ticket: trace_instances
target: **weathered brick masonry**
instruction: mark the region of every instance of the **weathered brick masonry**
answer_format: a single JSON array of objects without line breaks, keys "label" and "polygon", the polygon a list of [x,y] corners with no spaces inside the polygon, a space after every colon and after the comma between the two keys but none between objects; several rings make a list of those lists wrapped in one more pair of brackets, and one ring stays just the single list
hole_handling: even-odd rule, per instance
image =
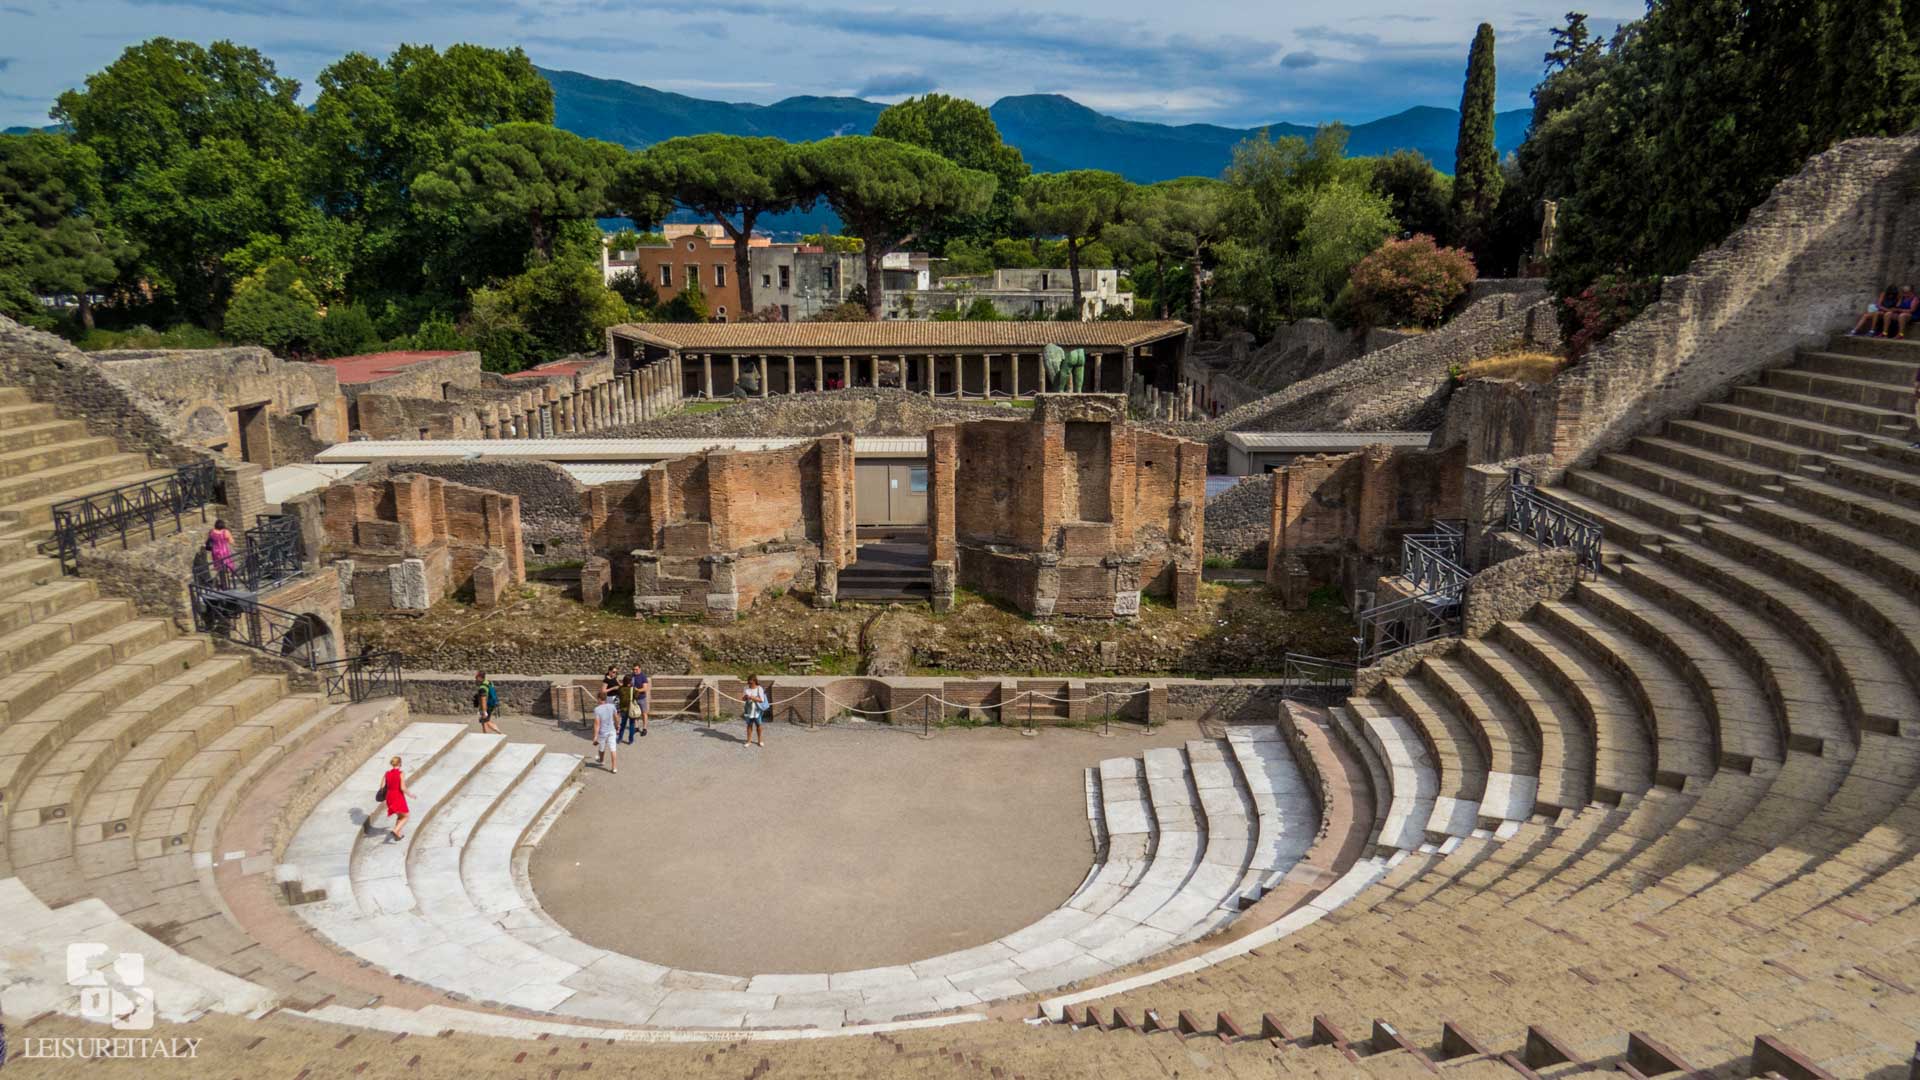
[{"label": "weathered brick masonry", "polygon": [[459,589],[471,586],[476,606],[492,607],[508,589],[526,580],[518,498],[414,473],[399,477],[366,483],[336,483],[324,492],[324,552],[340,566],[343,591],[342,606],[359,610],[423,610]]},{"label": "weathered brick masonry", "polygon": [[1116,395],[1040,395],[1029,421],[984,420],[935,428],[929,434],[929,538],[936,607],[950,603],[956,584],[1009,600],[1031,615],[1111,616],[1135,614],[1142,591],[1171,598],[1182,609],[1195,603],[1202,557],[1205,446],[1143,430],[1126,423],[1124,398]]}]

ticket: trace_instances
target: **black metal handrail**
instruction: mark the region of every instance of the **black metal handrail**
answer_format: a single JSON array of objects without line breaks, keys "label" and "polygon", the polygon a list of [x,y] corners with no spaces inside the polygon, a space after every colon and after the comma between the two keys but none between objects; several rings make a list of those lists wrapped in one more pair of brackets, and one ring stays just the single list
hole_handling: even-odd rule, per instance
[{"label": "black metal handrail", "polygon": [[398,695],[402,692],[403,683],[402,654],[396,651],[366,652],[342,659],[320,662],[315,668],[322,678],[324,692],[328,697],[345,696],[351,701],[360,702],[374,697]]},{"label": "black metal handrail", "polygon": [[1283,655],[1282,672],[1282,694],[1285,698],[1323,704],[1330,704],[1351,690],[1357,666],[1352,662],[1290,652]]},{"label": "black metal handrail", "polygon": [[314,615],[289,611],[261,603],[252,592],[204,587],[196,581],[188,587],[197,631],[232,643],[259,650],[299,664],[311,670],[317,668],[316,640],[327,632],[324,624]]},{"label": "black metal handrail", "polygon": [[1506,528],[1529,538],[1544,547],[1574,550],[1580,570],[1598,575],[1601,569],[1604,538],[1603,527],[1591,518],[1551,500],[1539,492],[1532,473],[1524,469],[1510,469],[1507,488],[1508,504]]},{"label": "black metal handrail", "polygon": [[1403,536],[1401,575],[1409,581],[1417,592],[1437,594],[1456,599],[1471,576],[1462,564],[1464,560],[1464,533],[1437,532]]},{"label": "black metal handrail", "polygon": [[304,573],[298,523],[292,516],[257,515],[255,526],[244,531],[239,549],[233,554],[230,566],[222,566],[210,557],[194,566],[195,583],[205,589],[232,592],[236,591],[265,592],[296,579]]},{"label": "black metal handrail", "polygon": [[93,548],[104,539],[116,538],[123,547],[130,536],[144,528],[150,540],[157,538],[160,521],[170,517],[177,531],[185,514],[197,510],[204,522],[207,505],[216,500],[218,473],[211,459],[178,467],[168,476],[142,481],[56,503],[51,508],[53,535],[42,547],[57,554],[64,573],[78,574],[81,547]]},{"label": "black metal handrail", "polygon": [[1460,635],[1462,626],[1460,595],[1449,597],[1436,594],[1421,594],[1380,604],[1361,612],[1357,618],[1360,632],[1356,638],[1357,664],[1368,666],[1404,649],[1440,638]]}]

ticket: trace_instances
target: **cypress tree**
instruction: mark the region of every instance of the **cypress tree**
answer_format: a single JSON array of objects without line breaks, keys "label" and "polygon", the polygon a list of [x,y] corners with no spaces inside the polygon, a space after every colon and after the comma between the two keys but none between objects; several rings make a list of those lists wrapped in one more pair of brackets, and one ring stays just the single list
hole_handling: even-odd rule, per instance
[{"label": "cypress tree", "polygon": [[1469,55],[1461,104],[1456,156],[1453,204],[1457,237],[1478,255],[1483,244],[1487,223],[1499,199],[1503,184],[1494,134],[1496,81],[1493,27],[1483,22],[1478,28]]}]

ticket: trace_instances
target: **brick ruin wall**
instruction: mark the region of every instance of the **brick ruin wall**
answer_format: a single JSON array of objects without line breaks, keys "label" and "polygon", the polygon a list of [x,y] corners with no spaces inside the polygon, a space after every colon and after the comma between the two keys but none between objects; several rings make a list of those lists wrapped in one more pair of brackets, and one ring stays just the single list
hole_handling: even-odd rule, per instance
[{"label": "brick ruin wall", "polygon": [[1310,581],[1326,581],[1343,574],[1351,581],[1364,581],[1378,574],[1374,569],[1348,570],[1343,564],[1354,556],[1366,567],[1392,554],[1401,534],[1426,528],[1434,520],[1464,517],[1466,456],[1463,448],[1435,452],[1377,445],[1353,453],[1307,457],[1271,472],[1271,519],[1267,580],[1290,603],[1304,603],[1303,589]]},{"label": "brick ruin wall", "polygon": [[423,610],[454,592],[471,588],[476,607],[493,607],[509,589],[525,581],[525,566],[517,497],[424,475],[410,474],[390,479],[332,484],[322,495],[324,556],[341,569],[344,607],[358,610]]},{"label": "brick ruin wall", "polygon": [[963,586],[1011,601],[1029,614],[1109,617],[1136,612],[1140,592],[1169,597],[1183,609],[1195,602],[1203,539],[1205,447],[1126,424],[1123,399],[1116,395],[1041,395],[1029,421],[986,420],[935,428],[929,435],[929,525],[936,607],[950,603],[953,588]]},{"label": "brick ruin wall", "polygon": [[604,546],[591,544],[582,524],[583,499],[588,489],[559,466],[549,461],[434,461],[426,462],[375,462],[354,475],[361,483],[407,473],[428,475],[462,485],[513,495],[519,500],[520,522],[526,562],[533,564],[581,561],[593,555],[606,553]]}]

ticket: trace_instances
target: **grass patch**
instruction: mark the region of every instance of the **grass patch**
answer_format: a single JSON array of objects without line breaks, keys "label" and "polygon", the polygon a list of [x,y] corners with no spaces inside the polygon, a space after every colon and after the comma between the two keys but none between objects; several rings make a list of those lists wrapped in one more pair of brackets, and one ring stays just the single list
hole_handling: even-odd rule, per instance
[{"label": "grass patch", "polygon": [[1534,351],[1517,351],[1482,358],[1468,362],[1461,370],[1460,376],[1462,380],[1500,378],[1538,384],[1548,382],[1567,362],[1565,358],[1549,353]]},{"label": "grass patch", "polygon": [[716,400],[714,401],[697,401],[689,403],[683,407],[682,412],[692,415],[697,415],[713,413],[730,407],[736,403],[731,400]]}]

